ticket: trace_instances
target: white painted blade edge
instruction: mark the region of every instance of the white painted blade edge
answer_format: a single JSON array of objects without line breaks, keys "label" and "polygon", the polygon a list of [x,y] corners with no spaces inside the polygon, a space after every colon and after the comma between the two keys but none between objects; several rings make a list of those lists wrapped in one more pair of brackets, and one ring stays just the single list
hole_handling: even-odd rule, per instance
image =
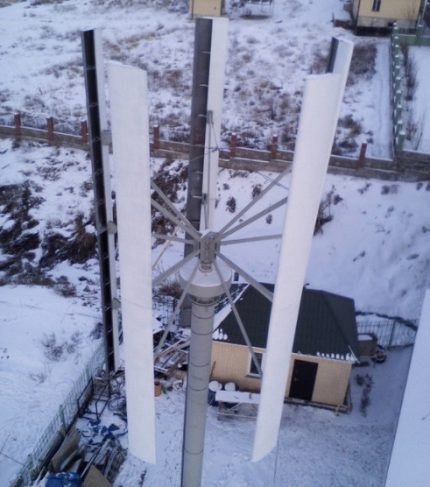
[{"label": "white painted blade edge", "polygon": [[414,346],[404,393],[386,480],[385,487],[402,487],[410,485],[416,487],[429,485],[430,475],[430,464],[429,460],[430,444],[430,409],[429,405],[430,389],[430,382],[428,378],[428,372],[430,368],[430,361],[428,347],[430,340],[430,290],[427,289],[422,307],[420,319]]},{"label": "white painted blade edge", "polygon": [[[340,73],[308,77],[306,84],[299,127],[289,195],[285,218],[281,252],[270,321],[261,393],[252,460],[257,461],[263,458],[276,446],[280,424],[290,365],[290,361],[303,286],[316,218],[336,128],[346,77]],[[347,42],[340,47],[346,50],[344,70],[348,71],[352,50],[352,43]]]},{"label": "white painted blade edge", "polygon": [[147,77],[145,72],[133,67],[110,62],[108,66],[112,129],[113,150],[115,165],[121,288],[122,323],[123,327],[129,451],[139,459],[155,464],[155,422],[153,356],[152,313],[151,223],[150,200],[149,133],[147,95]]},{"label": "white painted blade edge", "polygon": [[200,223],[200,230],[213,229],[215,207],[217,195],[216,185],[218,177],[219,150],[212,150],[218,147],[220,143],[222,110],[225,74],[225,68],[227,55],[228,41],[228,30],[229,20],[226,18],[213,18],[212,23],[211,60],[209,71],[209,78],[207,110],[212,112],[213,119],[213,123],[206,126],[205,150],[203,172],[202,194],[206,194],[207,202],[207,216],[204,215],[205,209],[203,204],[202,209]]}]

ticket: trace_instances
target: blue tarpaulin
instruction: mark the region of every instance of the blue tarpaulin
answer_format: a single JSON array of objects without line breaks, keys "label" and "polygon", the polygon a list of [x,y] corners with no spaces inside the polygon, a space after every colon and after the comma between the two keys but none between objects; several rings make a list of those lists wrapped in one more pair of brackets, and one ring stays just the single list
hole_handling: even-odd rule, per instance
[{"label": "blue tarpaulin", "polygon": [[60,473],[50,473],[47,478],[47,483],[46,481],[45,487],[82,487],[81,479],[79,474],[74,472],[64,472]]}]

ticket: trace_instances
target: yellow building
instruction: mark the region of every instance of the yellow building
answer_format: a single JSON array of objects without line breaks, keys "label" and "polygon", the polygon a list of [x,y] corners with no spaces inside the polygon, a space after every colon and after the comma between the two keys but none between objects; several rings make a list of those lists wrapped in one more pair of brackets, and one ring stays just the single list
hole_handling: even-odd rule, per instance
[{"label": "yellow building", "polygon": [[223,12],[224,8],[224,0],[190,0],[190,13],[192,17],[197,16],[221,16]]},{"label": "yellow building", "polygon": [[[354,301],[348,298],[323,291],[304,289],[301,304],[292,354],[290,358],[290,374],[285,395],[288,398],[336,407],[340,407],[345,404],[352,366],[359,358]],[[257,369],[251,359],[251,355],[234,317],[233,312],[226,308],[217,314],[218,326],[214,334],[212,358],[212,379],[222,382],[235,382],[241,391],[259,391],[261,383]],[[252,287],[247,285],[236,299],[236,306],[246,329],[254,351],[264,373],[265,352],[271,304]],[[265,285],[272,289],[274,285]]]},{"label": "yellow building", "polygon": [[353,0],[352,11],[355,24],[357,29],[370,29],[368,28],[379,29],[390,28],[395,21],[399,27],[411,29],[415,27],[425,0]]}]

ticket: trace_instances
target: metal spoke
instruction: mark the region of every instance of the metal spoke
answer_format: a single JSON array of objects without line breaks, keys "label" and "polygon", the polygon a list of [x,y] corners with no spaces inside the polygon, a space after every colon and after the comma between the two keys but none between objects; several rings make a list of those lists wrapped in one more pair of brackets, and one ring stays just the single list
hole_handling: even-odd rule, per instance
[{"label": "metal spoke", "polygon": [[154,351],[155,353],[159,352],[159,351],[164,344],[165,340],[174,320],[179,313],[180,309],[185,298],[188,292],[188,290],[197,271],[199,266],[199,262],[197,262],[193,270],[189,280],[188,280],[178,301],[176,305],[173,313],[169,319],[168,323],[158,344]]},{"label": "metal spoke", "polygon": [[[153,199],[151,199],[151,203],[153,207],[154,207],[159,211],[168,219],[177,226],[179,226],[182,230],[193,238],[197,241],[199,240],[200,236],[194,228],[184,224],[184,222],[179,219],[174,215],[166,208],[160,204],[160,203]],[[194,231],[190,230],[190,228],[193,228]]]},{"label": "metal spoke", "polygon": [[261,241],[266,240],[270,240],[282,238],[282,234],[275,234],[273,235],[268,235],[257,237],[253,237],[237,239],[225,240],[221,240],[220,244],[223,245],[228,245],[239,244],[243,243]]},{"label": "metal spoke", "polygon": [[253,347],[246,330],[242,320],[228,288],[222,278],[222,276],[216,261],[214,261],[214,266],[219,277],[225,293],[226,294],[234,315],[243,337],[246,344],[250,352],[252,360],[257,370],[258,374],[262,377],[262,371],[261,367],[256,358]]},{"label": "metal spoke", "polygon": [[184,258],[182,259],[178,262],[165,271],[161,273],[153,279],[153,286],[156,286],[162,281],[168,277],[186,263],[196,256],[197,256],[200,251],[200,249],[196,249]]},{"label": "metal spoke", "polygon": [[243,214],[244,214],[262,198],[266,194],[286,175],[289,170],[286,170],[281,173],[273,180],[271,182],[267,187],[263,189],[259,195],[258,195],[247,205],[219,231],[222,237],[224,236],[224,232],[226,232],[234,223],[240,219]]},{"label": "metal spoke", "polygon": [[261,294],[267,299],[271,302],[273,301],[273,293],[271,292],[264,286],[257,281],[250,275],[240,267],[225,256],[219,252],[217,255],[222,260],[229,265],[232,269],[236,271],[257,290]]},{"label": "metal spoke", "polygon": [[[170,244],[170,242],[169,241],[165,241],[160,252],[158,256],[152,265],[152,270],[154,270],[158,264],[162,257],[166,251]],[[179,228],[180,227],[176,226],[173,232],[174,237],[176,235]]]},{"label": "metal spoke", "polygon": [[262,217],[286,203],[288,198],[286,197],[281,200],[244,221],[235,227],[232,228],[223,234],[221,234],[219,238],[224,238],[229,235],[252,223]]},{"label": "metal spoke", "polygon": [[[267,181],[268,181],[270,182],[274,180],[262,172],[260,171],[256,171],[257,175],[258,174]],[[281,188],[288,191],[289,188],[287,186],[280,183],[277,183],[276,185]],[[285,171],[288,171],[289,173],[290,169],[289,169]]]},{"label": "metal spoke", "polygon": [[152,236],[157,239],[161,240],[178,242],[183,243],[194,243],[194,240],[187,239],[179,237],[177,237],[174,235],[161,234],[157,233],[153,233]]},{"label": "metal spoke", "polygon": [[[162,191],[156,184],[152,179],[151,182],[151,186],[162,200],[166,204],[169,209],[176,217],[182,224],[181,227],[195,239],[198,240],[200,236],[199,232],[195,229],[189,221],[170,201]],[[153,205],[154,203],[154,199],[152,199]]]},{"label": "metal spoke", "polygon": [[208,227],[209,219],[209,210],[208,197],[208,193],[202,195],[203,210],[204,222],[204,229],[205,231]]}]

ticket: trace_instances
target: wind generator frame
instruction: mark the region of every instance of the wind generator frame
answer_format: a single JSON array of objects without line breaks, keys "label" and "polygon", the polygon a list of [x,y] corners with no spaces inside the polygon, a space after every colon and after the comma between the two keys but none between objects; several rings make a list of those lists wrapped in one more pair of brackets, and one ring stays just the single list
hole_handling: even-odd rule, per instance
[{"label": "wind generator frame", "polygon": [[[185,237],[165,236],[165,240],[174,240],[189,245],[190,251],[179,261],[152,280],[154,287],[177,272],[183,289],[175,314],[187,295],[192,297],[192,313],[187,394],[185,415],[181,487],[197,487],[201,486],[208,386],[210,370],[214,305],[218,297],[225,293],[231,305],[257,370],[263,378],[253,455],[254,462],[264,457],[276,446],[278,435],[296,323],[313,232],[334,136],[352,51],[352,42],[333,40],[328,74],[309,76],[306,83],[295,153],[292,178],[282,237],[280,262],[274,295],[259,283],[245,270],[228,258],[221,249],[225,246],[281,237],[270,235],[233,239],[228,237],[283,205],[288,201],[286,197],[240,222],[239,220],[265,196],[285,175],[287,171],[279,175],[255,198],[217,232],[212,228],[214,205],[210,205],[210,198],[201,198],[202,205],[199,230],[174,206],[149,177],[149,134],[146,73],[140,69],[109,62],[109,88],[111,103],[112,137],[116,172],[121,290],[123,319],[129,446],[130,453],[148,462],[155,462],[155,420],[153,390],[152,312],[151,301],[151,204],[164,216],[184,231]],[[232,269],[237,272],[264,296],[273,302],[265,366],[262,371],[229,290]],[[212,152],[214,139],[209,136],[204,155]],[[208,177],[207,193],[214,193],[215,181]],[[206,117],[206,130],[211,130],[213,119]],[[159,201],[149,197],[151,189],[159,196]],[[202,174],[210,174],[207,161]],[[205,177],[201,177],[202,193]],[[313,144],[306,143],[311,135]]]}]

